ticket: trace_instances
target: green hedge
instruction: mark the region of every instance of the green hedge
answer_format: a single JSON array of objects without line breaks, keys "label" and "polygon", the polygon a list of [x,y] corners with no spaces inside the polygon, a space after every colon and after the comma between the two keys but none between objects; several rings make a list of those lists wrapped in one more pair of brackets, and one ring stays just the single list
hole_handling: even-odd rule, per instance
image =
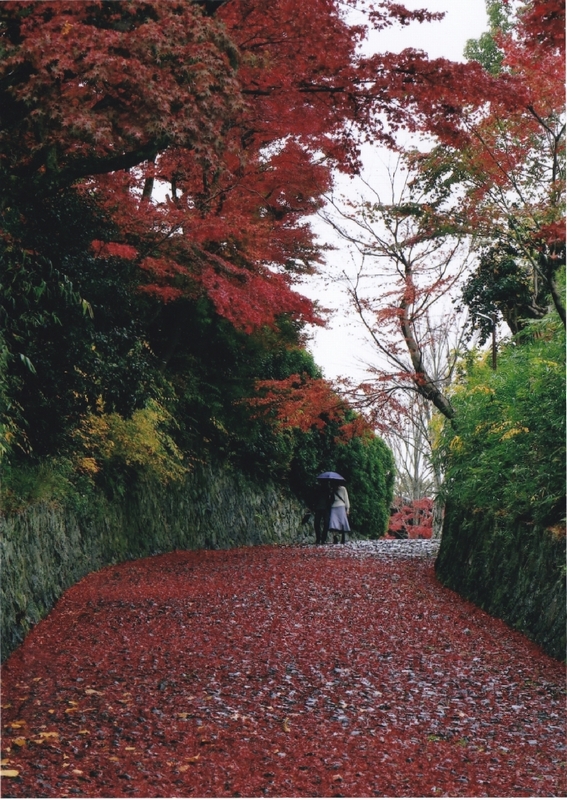
[{"label": "green hedge", "polygon": [[455,425],[445,424],[436,454],[445,473],[446,516],[436,569],[440,581],[481,607],[518,628],[557,658],[565,656],[565,333],[555,314],[530,325],[513,341],[501,347],[495,372],[486,357],[472,358],[452,398],[456,413]]},{"label": "green hedge", "polygon": [[522,520],[544,526],[558,524],[565,520],[565,332],[559,321],[552,317],[531,326],[520,336],[500,349],[497,371],[492,370],[486,358],[473,360],[452,399],[456,412],[456,426],[445,425],[437,453],[445,473],[445,493],[454,505],[508,520]]}]

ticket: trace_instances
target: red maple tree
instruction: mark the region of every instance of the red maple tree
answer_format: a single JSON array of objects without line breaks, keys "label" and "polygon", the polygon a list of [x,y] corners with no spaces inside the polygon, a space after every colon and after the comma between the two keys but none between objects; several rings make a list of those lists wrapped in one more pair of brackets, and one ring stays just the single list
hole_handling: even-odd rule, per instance
[{"label": "red maple tree", "polygon": [[[6,3],[0,12],[3,47],[2,86],[3,113],[0,140],[4,155],[1,167],[8,180],[12,199],[30,192],[48,194],[73,185],[95,198],[116,223],[120,240],[101,254],[116,254],[120,242],[136,249],[140,268],[146,273],[145,288],[168,302],[184,294],[208,294],[217,312],[245,331],[272,324],[281,313],[303,321],[317,321],[311,303],[294,292],[294,275],[313,269],[319,254],[306,218],[320,206],[322,192],[329,188],[332,169],[354,170],[357,165],[359,132],[369,131],[377,111],[390,106],[387,98],[368,87],[374,66],[356,52],[365,29],[348,25],[336,0],[276,0],[268,9],[258,0],[233,0],[227,3],[167,2],[78,2],[51,1]],[[425,12],[406,12],[397,4],[384,3],[373,23],[379,26],[432,17]],[[152,190],[160,186],[159,202],[152,202]]]},{"label": "red maple tree", "polygon": [[[414,108],[414,124],[417,129],[434,135],[439,145],[430,152],[413,154],[413,163],[421,172],[423,185],[436,189],[438,198],[451,203],[454,222],[482,242],[498,242],[511,246],[532,272],[534,281],[545,285],[565,325],[565,305],[557,281],[557,272],[565,263],[565,4],[554,0],[533,0],[519,10],[510,31],[496,33],[495,39],[502,56],[502,68],[495,74],[474,61],[459,65],[438,59],[425,66],[422,56],[409,54],[405,70],[416,73],[408,106]],[[434,94],[429,89],[433,80],[436,86]]]},{"label": "red maple tree", "polygon": [[372,427],[360,414],[349,413],[350,404],[338,394],[328,381],[322,378],[313,378],[307,375],[294,374],[285,379],[257,381],[255,387],[257,395],[245,401],[255,412],[256,416],[263,416],[281,429],[297,429],[304,432],[311,430],[321,430],[330,422],[338,423],[339,429],[338,441],[346,442],[355,437],[373,436]]},{"label": "red maple tree", "polygon": [[[321,255],[307,218],[320,208],[334,169],[356,171],[362,139],[393,143],[398,127],[433,133],[444,147],[475,155],[479,132],[485,137],[495,120],[505,119],[517,141],[518,161],[534,128],[541,133],[556,110],[556,90],[561,61],[561,9],[555,0],[532,0],[515,37],[507,43],[508,70],[500,76],[489,75],[479,64],[431,60],[417,50],[364,56],[358,48],[366,28],[350,25],[338,0],[276,0],[268,6],[258,0],[233,0],[223,3],[158,0],[120,2],[13,1],[0,7],[3,62],[0,68],[0,172],[5,187],[1,207],[9,209],[31,193],[38,197],[71,188],[89,195],[116,224],[116,240],[92,247],[102,256],[133,258],[140,269],[142,288],[169,303],[182,296],[208,296],[217,313],[245,332],[276,324],[282,314],[300,323],[321,321],[312,303],[295,290],[297,276],[314,270]],[[546,203],[541,198],[531,206],[538,223],[528,234],[542,260],[541,272],[551,281],[560,250],[558,214],[540,214]],[[380,28],[438,17],[385,0],[368,10],[368,24]],[[487,176],[483,186],[493,186],[498,171],[476,160]],[[471,133],[470,124],[485,107],[491,111]],[[473,192],[470,202],[482,207]]]}]

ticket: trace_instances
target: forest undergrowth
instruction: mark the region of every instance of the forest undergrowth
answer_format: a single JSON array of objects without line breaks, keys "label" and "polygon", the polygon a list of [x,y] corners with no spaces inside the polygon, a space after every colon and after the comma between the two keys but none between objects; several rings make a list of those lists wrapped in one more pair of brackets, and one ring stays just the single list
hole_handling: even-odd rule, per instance
[{"label": "forest undergrowth", "polygon": [[3,797],[160,797],[549,796],[566,795],[564,667],[523,636],[436,583],[432,557],[391,559],[344,546],[264,547],[219,551],[176,552],[109,567],[88,576],[71,588],[3,666]]}]

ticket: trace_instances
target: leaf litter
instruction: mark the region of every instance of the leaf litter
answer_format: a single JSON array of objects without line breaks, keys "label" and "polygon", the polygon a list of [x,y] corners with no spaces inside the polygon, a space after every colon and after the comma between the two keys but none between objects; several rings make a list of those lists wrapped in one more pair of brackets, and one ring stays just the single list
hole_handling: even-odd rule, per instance
[{"label": "leaf litter", "polygon": [[220,551],[176,552],[105,568],[88,576],[65,593],[48,617],[37,626],[3,666],[3,797],[147,797],[520,796],[566,796],[564,666],[521,635],[437,583],[433,567],[434,547],[416,542],[410,554],[385,547],[259,547]]}]

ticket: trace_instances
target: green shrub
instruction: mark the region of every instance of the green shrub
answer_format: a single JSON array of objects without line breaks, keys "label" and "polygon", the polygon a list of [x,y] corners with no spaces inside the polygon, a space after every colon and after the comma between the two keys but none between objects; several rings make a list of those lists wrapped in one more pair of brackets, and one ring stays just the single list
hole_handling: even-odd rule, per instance
[{"label": "green shrub", "polygon": [[347,479],[349,495],[351,502],[350,524],[355,532],[371,539],[378,539],[387,532],[393,493],[395,470],[392,453],[383,440],[378,437],[356,437],[345,445],[339,445],[336,462],[338,472]]},{"label": "green shrub", "polygon": [[[290,482],[294,492],[311,508],[316,492],[316,475],[325,471],[336,471],[345,478],[351,502],[350,524],[355,534],[376,540],[387,532],[393,493],[395,470],[393,455],[382,439],[369,433],[355,437],[345,442],[337,440],[338,428],[337,423],[331,423],[322,430],[313,430],[306,432],[294,432],[294,454],[290,467]],[[350,410],[346,418],[356,416]]]},{"label": "green shrub", "polygon": [[456,427],[445,425],[437,455],[441,460],[446,476],[444,491],[456,505],[478,512],[550,525],[564,517],[565,474],[565,331],[556,318],[549,317],[531,325],[517,338],[500,349],[497,371],[493,371],[485,357],[478,356],[473,360],[452,399],[457,413]]},{"label": "green shrub", "polygon": [[7,459],[2,466],[2,481],[0,487],[0,511],[7,513],[17,513],[34,504],[42,502],[57,506],[63,505],[69,500],[73,498],[76,492],[73,480],[75,476],[73,466],[66,458],[49,458],[38,462],[28,461],[17,463],[10,463]]}]

